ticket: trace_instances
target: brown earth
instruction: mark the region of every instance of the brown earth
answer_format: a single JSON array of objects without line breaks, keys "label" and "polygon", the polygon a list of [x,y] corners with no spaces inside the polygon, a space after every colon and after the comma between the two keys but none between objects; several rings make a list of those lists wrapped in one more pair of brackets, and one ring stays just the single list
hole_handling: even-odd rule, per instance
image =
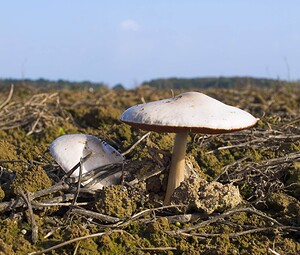
[{"label": "brown earth", "polygon": [[[124,109],[136,104],[171,97],[172,91],[142,87],[132,90],[119,90],[101,89],[92,91],[84,90],[56,90],[40,91],[35,88],[15,88],[12,98],[6,100],[10,89],[2,90],[0,99],[0,254],[35,254],[49,248],[48,254],[296,254],[300,249],[300,87],[286,87],[263,89],[248,87],[242,90],[222,89],[208,89],[200,91],[227,103],[244,109],[260,119],[255,128],[230,134],[214,135],[190,134],[187,152],[187,169],[190,175],[174,193],[171,206],[162,206],[165,192],[174,134],[152,133],[144,137],[137,146],[132,147],[146,132],[131,127],[118,120]],[[77,184],[68,179],[61,186],[57,186],[64,174],[49,153],[48,148],[52,141],[60,135],[74,133],[92,134],[104,140],[121,152],[133,149],[125,156],[124,179],[120,185],[105,188],[97,193],[81,189],[76,200]],[[61,247],[53,247],[61,243]],[[173,91],[177,94],[183,91]]]}]

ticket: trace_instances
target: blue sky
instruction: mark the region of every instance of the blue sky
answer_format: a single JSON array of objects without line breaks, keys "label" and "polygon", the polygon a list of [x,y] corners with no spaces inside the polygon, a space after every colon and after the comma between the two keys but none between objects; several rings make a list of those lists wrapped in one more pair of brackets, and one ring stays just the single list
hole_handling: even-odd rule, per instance
[{"label": "blue sky", "polygon": [[121,1],[113,0],[109,1],[93,0],[86,1],[72,0],[41,0],[12,0],[0,2],[0,78],[26,78],[35,79],[42,78],[54,80],[62,79],[74,81],[84,81],[103,82],[112,86],[120,82],[127,87],[134,87],[144,81],[157,78],[180,77],[188,78],[214,76],[248,76],[290,80],[300,80],[300,0],[253,0],[249,1],[237,0],[155,0],[149,1],[133,0]]}]

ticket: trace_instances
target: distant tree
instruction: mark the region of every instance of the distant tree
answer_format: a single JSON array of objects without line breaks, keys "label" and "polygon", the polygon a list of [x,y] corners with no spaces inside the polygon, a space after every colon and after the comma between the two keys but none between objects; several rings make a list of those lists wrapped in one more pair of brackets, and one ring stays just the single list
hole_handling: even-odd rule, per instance
[{"label": "distant tree", "polygon": [[121,83],[117,83],[119,84],[114,85],[112,89],[117,91],[121,91],[125,90],[125,88]]}]

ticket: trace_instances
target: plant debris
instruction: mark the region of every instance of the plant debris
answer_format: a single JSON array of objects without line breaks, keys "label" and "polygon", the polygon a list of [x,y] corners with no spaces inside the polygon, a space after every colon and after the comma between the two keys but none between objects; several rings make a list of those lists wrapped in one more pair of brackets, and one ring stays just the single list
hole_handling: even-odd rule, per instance
[{"label": "plant debris", "polygon": [[[12,86],[0,98],[0,213],[0,254],[246,254],[296,254],[300,249],[300,92],[299,87],[227,89],[207,89],[200,91],[247,111],[260,119],[257,125],[250,130],[219,135],[191,134],[187,150],[187,169],[190,174],[173,195],[170,206],[162,206],[167,183],[168,170],[171,156],[173,135],[167,134],[147,133],[125,125],[119,121],[120,114],[127,108],[138,103],[171,97],[173,92],[143,86],[133,90],[94,89],[93,93],[87,90],[50,89],[42,92],[35,88],[32,93],[24,93],[22,88]],[[125,165],[115,164],[103,167],[77,178],[67,176],[52,158],[48,150],[52,141],[62,134],[84,133],[97,136],[113,146],[126,158]],[[110,168],[113,172],[122,171],[121,184],[104,188],[98,192],[79,185],[81,181],[98,176],[101,171]],[[175,95],[183,91],[173,90]]]}]

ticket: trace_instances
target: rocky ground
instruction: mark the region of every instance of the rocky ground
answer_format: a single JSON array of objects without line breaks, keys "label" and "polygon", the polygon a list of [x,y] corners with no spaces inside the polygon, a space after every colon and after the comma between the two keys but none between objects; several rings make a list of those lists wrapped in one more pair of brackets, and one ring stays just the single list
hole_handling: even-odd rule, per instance
[{"label": "rocky ground", "polygon": [[[201,92],[247,111],[260,119],[253,129],[228,134],[216,135],[190,134],[187,152],[187,170],[189,174],[173,195],[171,206],[162,205],[165,192],[174,134],[147,132],[130,127],[118,120],[125,109],[136,104],[171,97],[183,91],[158,90],[148,87],[142,87],[132,90],[112,90],[102,88],[98,90],[44,90],[21,85],[10,92],[9,87],[0,91],[0,254],[234,254],[296,254],[300,249],[300,105],[300,87],[280,87],[265,89],[250,87],[239,89],[206,89]],[[81,133],[96,135],[125,155],[124,175],[120,185],[107,187],[96,192],[77,187],[76,179],[64,178],[64,173],[49,154],[49,146],[58,135]],[[115,164],[114,169],[123,167]]]}]

